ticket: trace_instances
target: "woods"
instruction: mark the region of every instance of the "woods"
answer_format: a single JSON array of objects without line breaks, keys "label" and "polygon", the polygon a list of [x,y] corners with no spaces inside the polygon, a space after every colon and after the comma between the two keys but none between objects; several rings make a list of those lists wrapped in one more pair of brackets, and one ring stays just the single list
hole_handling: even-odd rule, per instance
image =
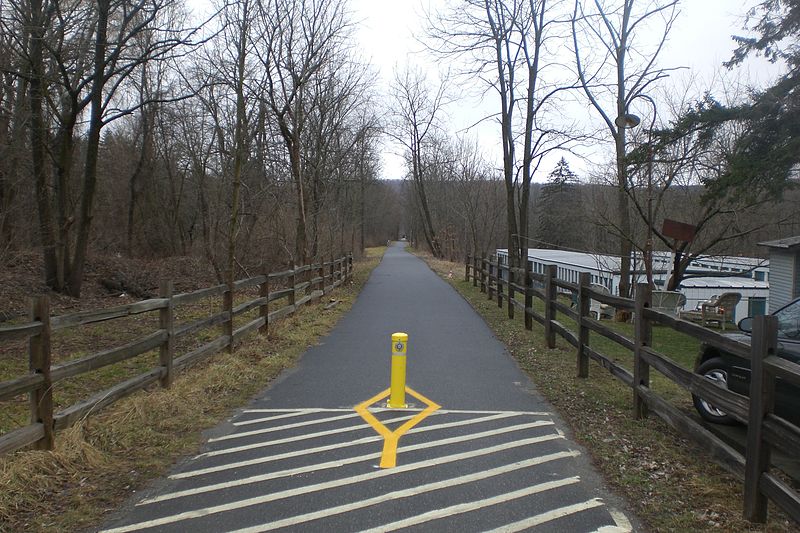
[{"label": "woods", "polygon": [[345,3],[295,0],[219,3],[210,19],[199,20],[182,1],[131,1],[63,2],[59,0],[17,0],[0,5],[3,84],[0,93],[0,147],[3,156],[0,183],[2,254],[37,244],[44,258],[44,280],[52,290],[79,297],[89,252],[151,257],[202,253],[222,281],[269,263],[303,263],[391,237],[378,223],[366,228],[365,205],[381,207],[386,188],[376,183],[378,123],[372,109],[369,69],[352,53],[348,33],[351,24]]},{"label": "woods", "polygon": [[[733,73],[755,54],[786,67],[773,86],[765,88],[691,80],[681,63],[663,57],[680,16],[681,1],[471,0],[433,5],[416,30],[427,56],[440,63],[438,71],[414,57],[394,66],[389,81],[358,43],[362,22],[347,0],[240,0],[211,4],[208,16],[180,0],[4,0],[0,14],[0,260],[34,248],[41,256],[46,287],[79,297],[91,253],[147,258],[202,256],[220,282],[274,266],[312,262],[405,235],[443,258],[509,247],[515,266],[531,247],[559,247],[621,256],[625,294],[640,263],[654,250],[675,253],[672,287],[679,284],[688,261],[702,254],[756,254],[755,242],[798,233],[793,114],[797,2],[769,0],[755,6],[741,36],[730,42],[728,68]],[[472,90],[483,94],[484,115],[466,129],[453,126],[464,95]],[[677,244],[660,232],[666,217],[697,226],[697,241]],[[403,161],[402,181],[387,181],[386,155],[394,153]],[[478,127],[491,127],[491,137],[476,132]]]}]

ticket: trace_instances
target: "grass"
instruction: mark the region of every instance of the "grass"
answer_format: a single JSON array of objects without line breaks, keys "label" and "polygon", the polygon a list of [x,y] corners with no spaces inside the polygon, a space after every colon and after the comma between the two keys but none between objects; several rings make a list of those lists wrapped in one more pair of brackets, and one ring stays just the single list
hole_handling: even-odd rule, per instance
[{"label": "grass", "polygon": [[[81,358],[105,349],[117,347],[158,330],[158,310],[138,315],[60,330],[53,333],[51,350],[54,365]],[[160,357],[156,349],[127,360],[114,364],[58,382],[54,387],[54,404],[56,413],[73,405],[97,393],[158,366]],[[27,341],[5,342],[0,347],[0,382],[28,374]],[[22,395],[3,404],[0,413],[0,434],[28,425],[29,411],[27,395]],[[221,310],[221,295],[175,308],[175,325],[185,324],[215,314]],[[176,358],[219,337],[221,333],[220,326],[211,326],[177,340],[176,347]],[[252,288],[236,291],[234,306],[258,297],[258,288]],[[235,327],[239,327],[258,317],[258,308],[235,317]],[[287,300],[283,298],[270,304],[272,310],[287,304]]]},{"label": "grass", "polygon": [[[751,524],[742,518],[743,485],[717,465],[696,445],[680,436],[654,415],[639,421],[632,419],[632,392],[597,364],[590,364],[590,379],[577,379],[575,349],[559,338],[555,349],[546,349],[542,327],[535,323],[532,332],[524,329],[521,313],[512,321],[507,318],[507,311],[463,279],[464,266],[435,259],[420,253],[430,266],[455,288],[482,316],[529,376],[538,390],[555,408],[570,427],[573,438],[588,450],[595,465],[612,488],[629,502],[630,509],[650,530],[659,532],[754,531],[786,532],[797,531],[797,526],[771,505],[769,523],[763,525]],[[692,368],[699,347],[697,341],[664,327],[655,326],[653,331],[655,348],[687,368]],[[692,403],[689,394],[652,370],[653,389],[687,413]],[[617,345],[593,334],[589,344],[631,370],[632,354]],[[631,324],[604,322],[632,339],[633,331]],[[559,321],[574,330],[574,322],[559,314]],[[458,274],[448,280],[450,270]]]},{"label": "grass", "polygon": [[[57,532],[82,530],[99,524],[105,515],[114,510],[132,493],[150,480],[162,476],[176,460],[196,452],[201,443],[201,432],[219,423],[234,409],[243,405],[282,371],[294,365],[302,353],[327,333],[351,306],[372,269],[377,265],[385,248],[368,249],[365,261],[356,263],[353,283],[341,286],[319,303],[305,306],[293,315],[270,326],[270,336],[254,335],[246,339],[233,354],[221,353],[179,375],[170,389],[153,388],[125,398],[108,409],[56,436],[56,450],[51,452],[23,451],[0,458],[0,531],[30,531]],[[322,310],[328,298],[336,298],[340,303],[329,310]]]}]

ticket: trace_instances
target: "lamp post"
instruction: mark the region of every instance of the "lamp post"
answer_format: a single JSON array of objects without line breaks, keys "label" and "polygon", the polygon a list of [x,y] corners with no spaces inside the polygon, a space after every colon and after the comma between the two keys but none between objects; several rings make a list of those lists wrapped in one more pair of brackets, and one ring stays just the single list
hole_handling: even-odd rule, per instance
[{"label": "lamp post", "polygon": [[[652,183],[653,161],[654,156],[653,152],[652,137],[657,115],[657,108],[653,99],[647,95],[643,94],[638,94],[633,99],[640,98],[647,100],[652,107],[652,117],[648,132],[647,186],[647,236],[644,249],[644,259],[647,282],[651,289],[655,289],[653,275],[653,251],[654,246],[653,239],[653,204]],[[624,123],[626,127],[630,128],[638,126],[642,120],[636,115],[628,113],[622,117],[618,117],[617,124]]]},{"label": "lamp post", "polygon": [[638,95],[642,98],[645,99],[651,104],[653,112],[648,134],[647,192],[648,231],[645,246],[645,263],[647,282],[651,290],[655,289],[653,275],[653,254],[654,250],[653,235],[653,192],[652,185],[653,159],[654,157],[652,140],[653,131],[657,114],[657,110],[656,105],[652,98],[646,95]]}]

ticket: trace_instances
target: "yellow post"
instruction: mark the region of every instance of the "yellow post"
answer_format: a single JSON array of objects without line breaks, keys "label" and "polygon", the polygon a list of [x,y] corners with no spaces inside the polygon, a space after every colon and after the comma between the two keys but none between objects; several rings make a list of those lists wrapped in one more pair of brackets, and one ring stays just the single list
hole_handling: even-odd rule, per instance
[{"label": "yellow post", "polygon": [[406,333],[399,332],[392,334],[392,350],[391,375],[390,398],[388,404],[388,408],[406,408],[405,397],[406,367],[406,356],[408,336]]}]

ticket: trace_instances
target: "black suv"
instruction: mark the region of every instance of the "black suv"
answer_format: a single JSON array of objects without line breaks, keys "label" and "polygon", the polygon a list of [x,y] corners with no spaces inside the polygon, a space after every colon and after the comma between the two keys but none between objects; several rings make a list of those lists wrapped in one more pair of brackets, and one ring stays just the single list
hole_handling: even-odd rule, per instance
[{"label": "black suv", "polygon": [[[705,344],[703,344],[695,365],[695,372],[715,381],[719,385],[742,395],[749,396],[750,372],[750,361]],[[800,297],[773,313],[778,319],[778,355],[792,362],[800,364]],[[797,423],[800,419],[800,389],[779,379],[776,384],[776,413],[781,416]],[[705,400],[693,395],[693,403],[702,418],[711,422],[723,424],[734,424],[734,418]],[[752,317],[741,319],[738,326],[742,333],[732,333],[727,336],[749,345],[752,328]]]}]

